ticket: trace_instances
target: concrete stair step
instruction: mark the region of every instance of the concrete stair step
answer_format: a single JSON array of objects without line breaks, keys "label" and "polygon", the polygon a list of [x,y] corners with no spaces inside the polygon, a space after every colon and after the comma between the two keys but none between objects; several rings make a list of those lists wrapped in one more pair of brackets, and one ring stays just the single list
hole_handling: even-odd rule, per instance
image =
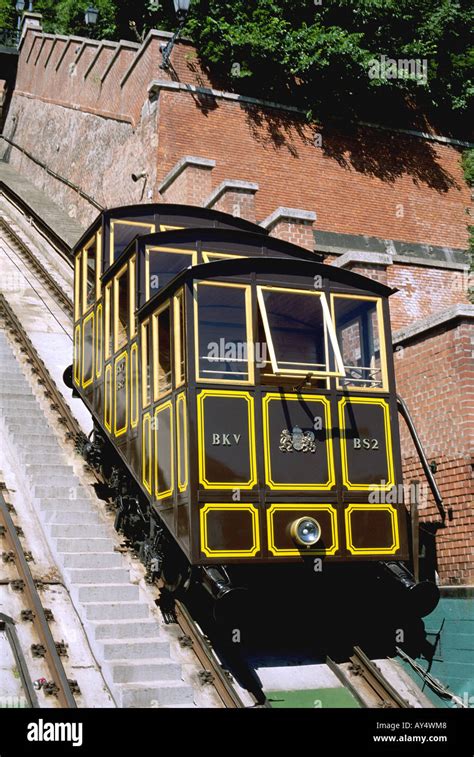
[{"label": "concrete stair step", "polygon": [[123,584],[83,585],[75,585],[74,591],[76,592],[79,602],[84,603],[109,602],[121,601],[126,602],[131,602],[138,601],[139,597],[139,590],[138,585],[129,583],[121,583]]},{"label": "concrete stair step", "polygon": [[171,706],[189,703],[190,705],[193,703],[194,695],[193,689],[188,685],[183,682],[170,681],[162,683],[158,686],[134,683],[135,684],[123,684],[120,689],[120,706],[124,708],[136,708],[143,707],[148,708],[152,707]]},{"label": "concrete stair step", "polygon": [[[123,563],[123,556],[117,552],[108,552],[106,553],[68,553],[63,554],[62,561],[65,568],[75,568],[84,569],[89,576],[93,579],[93,575],[97,575],[97,571],[104,569],[122,569]],[[124,571],[125,581],[129,580],[129,570],[123,569]],[[77,581],[74,575],[73,583],[80,583],[81,576],[77,576]],[[110,578],[110,582],[116,582],[112,571]],[[94,580],[88,581],[84,581],[84,583],[94,583]],[[116,579],[119,579],[119,574]],[[109,582],[107,579],[105,583]]]},{"label": "concrete stair step", "polygon": [[16,384],[8,385],[2,382],[0,385],[0,396],[12,398],[13,397],[22,398],[28,396],[34,397],[30,387],[26,383],[24,387],[20,387]]},{"label": "concrete stair step", "polygon": [[85,514],[89,512],[97,512],[90,500],[86,498],[74,499],[53,497],[51,498],[41,498],[40,505],[40,510],[45,512],[56,511],[65,513],[79,510]]},{"label": "concrete stair step", "polygon": [[159,661],[153,659],[147,660],[143,659],[137,663],[128,662],[124,663],[113,664],[112,669],[112,675],[114,682],[121,683],[128,683],[181,680],[181,668],[179,664],[171,662],[167,660]]},{"label": "concrete stair step", "polygon": [[53,434],[49,435],[41,434],[29,434],[27,435],[23,433],[19,435],[15,434],[12,435],[16,446],[26,454],[35,452],[40,447],[45,452],[51,453],[54,449],[59,455],[61,448],[57,439]]},{"label": "concrete stair step", "polygon": [[29,452],[24,455],[23,460],[28,465],[34,465],[40,463],[46,466],[59,465],[63,465],[63,456],[60,450],[49,452],[42,450],[36,454]]},{"label": "concrete stair step", "polygon": [[72,489],[75,489],[81,485],[78,478],[71,474],[70,476],[66,475],[54,474],[48,475],[47,472],[40,474],[38,472],[31,474],[26,469],[27,477],[33,487],[34,485],[35,495],[37,489],[47,485],[52,487]]},{"label": "concrete stair step", "polygon": [[[114,567],[104,567],[98,566],[94,569],[91,564],[96,556],[101,557],[102,555],[91,554],[90,564],[90,568],[71,568],[67,567],[66,570],[71,583],[76,585],[91,584],[107,584],[125,582],[130,581],[130,574],[128,568]],[[104,553],[104,557],[116,553]],[[71,554],[65,556],[66,559],[71,557]],[[80,554],[75,555],[79,560]]]},{"label": "concrete stair step", "polygon": [[7,424],[13,423],[17,422],[20,418],[28,420],[34,420],[36,424],[40,419],[44,419],[44,415],[39,406],[31,404],[31,407],[23,407],[13,406],[7,410],[2,410],[3,416]]},{"label": "concrete stair step", "polygon": [[48,486],[41,484],[34,486],[34,496],[39,499],[63,499],[66,501],[74,501],[76,502],[82,499],[88,499],[85,497],[78,496],[75,498],[70,496],[71,490],[75,491],[79,495],[82,488],[78,481],[71,481],[70,485],[58,484]]},{"label": "concrete stair step", "polygon": [[52,537],[68,538],[73,539],[96,538],[107,538],[106,529],[105,524],[73,524],[63,523],[61,524],[49,524],[48,527]]},{"label": "concrete stair step", "polygon": [[133,638],[130,640],[114,640],[101,642],[101,647],[105,661],[125,661],[136,660],[140,661],[145,658],[164,658],[169,660],[170,647],[169,642],[146,639],[139,639]]},{"label": "concrete stair step", "polygon": [[27,464],[27,472],[33,475],[41,474],[43,472],[46,477],[51,478],[56,476],[63,477],[74,476],[74,469],[71,465],[63,464],[57,460],[51,464],[40,462],[41,458],[41,452],[38,453],[39,459],[36,463],[31,463]]},{"label": "concrete stair step", "polygon": [[35,434],[41,437],[42,436],[51,434],[54,435],[53,431],[46,421],[43,415],[41,418],[41,422],[37,422],[27,419],[22,424],[9,422],[6,424],[9,432],[14,435],[19,434],[30,437]]},{"label": "concrete stair step", "polygon": [[51,527],[54,525],[75,524],[79,526],[97,524],[101,524],[102,522],[100,515],[91,508],[89,510],[85,509],[79,509],[75,508],[61,511],[49,510],[44,513],[43,521]]},{"label": "concrete stair step", "polygon": [[92,552],[111,552],[112,541],[108,538],[90,538],[86,539],[76,538],[55,538],[57,553]]},{"label": "concrete stair step", "polygon": [[147,604],[140,602],[116,602],[118,603],[110,602],[109,603],[102,602],[98,603],[85,603],[83,606],[87,620],[106,620],[134,618],[140,619],[148,617],[149,613],[149,609]]},{"label": "concrete stair step", "polygon": [[92,623],[91,625],[94,635],[97,640],[112,639],[133,639],[134,637],[143,638],[156,638],[159,632],[157,624],[155,620],[136,621],[132,623],[128,621],[115,621],[114,623],[100,622]]},{"label": "concrete stair step", "polygon": [[34,397],[30,398],[26,397],[25,399],[16,399],[12,401],[2,397],[3,401],[0,400],[0,406],[2,413],[6,414],[16,409],[19,410],[29,410],[27,409],[36,410],[40,408]]}]

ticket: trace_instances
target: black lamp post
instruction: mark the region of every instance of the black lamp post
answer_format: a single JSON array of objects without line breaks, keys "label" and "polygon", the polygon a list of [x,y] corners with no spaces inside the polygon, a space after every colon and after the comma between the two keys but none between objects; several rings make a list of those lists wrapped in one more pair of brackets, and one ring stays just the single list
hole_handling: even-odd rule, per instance
[{"label": "black lamp post", "polygon": [[85,23],[89,26],[95,25],[97,23],[99,12],[96,8],[95,8],[91,6],[85,11]]},{"label": "black lamp post", "polygon": [[21,24],[21,20],[22,14],[25,8],[25,4],[24,0],[17,0],[16,5],[16,10],[18,15],[17,22],[17,26],[18,30],[20,30]]},{"label": "black lamp post", "polygon": [[163,69],[170,69],[170,56],[174,45],[180,34],[185,22],[190,6],[190,0],[174,0],[174,5],[176,14],[179,24],[178,28],[168,43],[161,48],[162,56],[162,62],[160,66]]}]

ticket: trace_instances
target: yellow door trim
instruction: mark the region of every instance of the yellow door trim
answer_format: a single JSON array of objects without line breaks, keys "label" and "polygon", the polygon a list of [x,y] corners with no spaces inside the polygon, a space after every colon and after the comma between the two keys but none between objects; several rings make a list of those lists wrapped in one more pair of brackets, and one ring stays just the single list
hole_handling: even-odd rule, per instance
[{"label": "yellow door trim", "polygon": [[[94,317],[94,313],[93,311],[84,319],[82,327],[82,388],[84,389],[93,383],[94,377],[94,323],[95,325]],[[91,328],[92,337],[91,352],[91,371],[90,378],[86,379],[84,375],[84,366],[85,344],[85,340],[86,324],[90,321],[92,321]]]},{"label": "yellow door trim", "polygon": [[[398,519],[398,512],[389,504],[349,504],[344,513],[345,520],[346,540],[346,545],[349,552],[354,555],[375,555],[394,554],[399,550],[400,546]],[[351,515],[354,511],[365,511],[369,513],[376,511],[385,511],[390,514],[392,529],[392,543],[390,547],[384,548],[358,548],[353,545],[353,541]]]},{"label": "yellow door trim", "polygon": [[[157,500],[163,499],[172,495],[174,488],[174,457],[173,453],[174,445],[173,412],[172,400],[168,400],[159,407],[155,409],[154,416],[155,448],[155,496]],[[158,439],[158,430],[159,424],[158,415],[168,408],[170,412],[170,448],[169,452],[170,456],[170,488],[165,491],[160,491],[158,488],[158,460],[159,456]]]},{"label": "yellow door trim", "polygon": [[104,424],[107,430],[111,433],[112,425],[112,367],[110,363],[105,369],[104,394]]},{"label": "yellow door trim", "polygon": [[130,384],[130,405],[131,427],[136,428],[138,424],[139,403],[138,370],[138,346],[136,342],[131,346]]},{"label": "yellow door trim", "polygon": [[[221,558],[230,557],[253,557],[260,551],[259,516],[258,509],[250,504],[240,504],[214,503],[204,505],[200,512],[201,551],[208,557],[217,557]],[[247,550],[212,550],[208,544],[207,515],[213,511],[219,511],[223,512],[234,511],[246,511],[250,512],[252,520],[252,538],[253,544],[251,548]]]},{"label": "yellow door trim", "polygon": [[[265,395],[262,400],[263,414],[264,454],[265,478],[266,485],[272,490],[325,491],[332,489],[336,482],[334,461],[332,431],[332,424],[330,406],[330,402],[328,398],[322,395],[310,395],[302,394],[298,395],[283,393],[276,393],[272,392]],[[326,451],[328,470],[328,479],[325,483],[317,484],[297,484],[295,483],[283,484],[273,481],[271,465],[269,421],[268,406],[270,402],[275,400],[298,401],[302,400],[322,403],[324,408],[326,428]]]},{"label": "yellow door trim", "polygon": [[81,366],[81,327],[80,323],[76,325],[74,333],[74,352],[73,356],[74,370],[74,380],[77,385],[80,386]]},{"label": "yellow door trim", "polygon": [[96,355],[95,360],[96,374],[96,378],[100,378],[102,373],[103,353],[103,308],[102,303],[98,303],[96,310]]},{"label": "yellow door trim", "polygon": [[[186,396],[184,391],[176,398],[176,425],[177,447],[177,470],[178,490],[181,492],[186,491],[188,483],[188,433]],[[184,466],[184,481],[181,480],[181,440],[183,444]],[[180,405],[182,416],[182,429],[181,427]]]},{"label": "yellow door trim", "polygon": [[[129,389],[128,378],[128,354],[126,350],[121,353],[115,358],[114,365],[114,435],[118,437],[126,433],[128,429],[128,419],[129,415],[128,406]],[[125,407],[125,424],[122,428],[118,429],[116,424],[117,422],[117,369],[118,363],[122,361],[125,358],[125,369],[124,373],[125,383],[125,391],[124,393],[126,406]]]},{"label": "yellow door trim", "polygon": [[[337,511],[333,506],[324,504],[306,504],[300,505],[293,503],[280,503],[272,504],[267,510],[267,530],[268,548],[271,553],[276,556],[329,555],[333,555],[338,551],[339,547],[337,520]],[[293,511],[304,511],[310,514],[320,512],[328,512],[331,519],[331,528],[332,538],[331,547],[324,549],[320,549],[316,548],[312,549],[297,548],[291,549],[280,549],[276,547],[275,542],[273,514],[280,511],[290,512]]]},{"label": "yellow door trim", "polygon": [[[355,397],[348,396],[343,398],[339,401],[339,407],[338,411],[339,417],[342,481],[344,486],[350,491],[389,491],[395,484],[390,415],[390,409],[388,404],[384,399],[380,398],[363,397],[359,396]],[[388,479],[386,483],[382,485],[372,484],[352,484],[348,478],[347,447],[347,440],[345,436],[345,419],[344,409],[347,403],[356,404],[360,404],[377,405],[383,408],[384,416],[384,427],[386,450],[387,471]]]},{"label": "yellow door trim", "polygon": [[[152,448],[151,425],[151,413],[147,413],[143,416],[142,433],[142,481],[147,491],[151,494],[152,490],[152,484],[151,480],[152,476]],[[148,441],[148,450],[149,454],[147,460],[146,451],[146,447],[145,440],[147,435]]]},{"label": "yellow door trim", "polygon": [[[232,490],[234,489],[249,490],[253,488],[257,482],[256,447],[254,407],[254,398],[249,392],[245,391],[217,390],[202,390],[197,397],[198,450],[199,474],[199,480],[205,489],[211,489]],[[225,397],[242,398],[247,402],[248,408],[249,457],[250,463],[250,479],[244,482],[211,482],[206,478],[205,463],[205,440],[204,417],[204,402],[207,397]]]}]

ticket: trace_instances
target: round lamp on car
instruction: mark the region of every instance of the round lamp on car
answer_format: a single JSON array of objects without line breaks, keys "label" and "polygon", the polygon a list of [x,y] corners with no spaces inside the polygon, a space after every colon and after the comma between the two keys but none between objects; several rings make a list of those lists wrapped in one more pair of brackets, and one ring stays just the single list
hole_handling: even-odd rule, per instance
[{"label": "round lamp on car", "polygon": [[318,522],[313,517],[300,517],[291,524],[290,532],[292,538],[297,545],[307,547],[312,546],[318,542],[321,536],[321,528]]}]

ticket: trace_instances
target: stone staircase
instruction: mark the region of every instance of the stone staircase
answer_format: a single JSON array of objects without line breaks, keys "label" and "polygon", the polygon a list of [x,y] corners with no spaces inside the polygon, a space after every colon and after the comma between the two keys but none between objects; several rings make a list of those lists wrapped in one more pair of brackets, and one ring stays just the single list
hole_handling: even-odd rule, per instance
[{"label": "stone staircase", "polygon": [[114,530],[101,511],[99,501],[93,499],[91,488],[82,484],[67,461],[54,431],[50,426],[19,365],[4,332],[0,330],[0,426],[4,426],[2,444],[6,444],[16,463],[15,472],[20,483],[29,492],[49,545],[84,626],[91,646],[118,707],[148,707],[193,706],[193,688],[183,681],[181,666],[172,659],[169,638],[150,608],[150,601],[136,582],[132,582],[126,556],[114,550],[118,542]]}]

